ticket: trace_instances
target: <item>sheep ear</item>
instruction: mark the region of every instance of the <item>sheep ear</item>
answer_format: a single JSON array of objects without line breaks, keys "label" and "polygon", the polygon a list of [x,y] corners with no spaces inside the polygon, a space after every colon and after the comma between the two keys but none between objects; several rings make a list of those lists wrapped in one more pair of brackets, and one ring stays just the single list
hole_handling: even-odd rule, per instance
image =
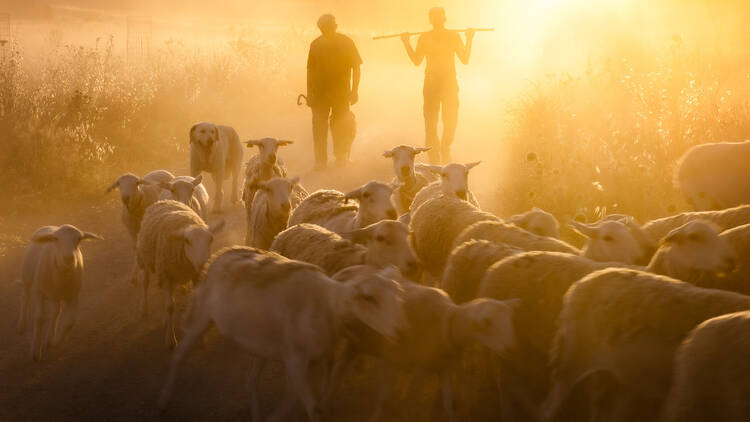
[{"label": "sheep ear", "polygon": [[169,190],[171,190],[171,182],[161,181],[162,182],[158,182],[158,186],[162,189]]},{"label": "sheep ear", "polygon": [[365,228],[360,229],[352,231],[342,234],[343,238],[355,243],[361,244],[365,244],[371,239],[372,235],[372,228],[365,227]]},{"label": "sheep ear", "polygon": [[392,158],[394,154],[392,150],[387,150],[389,151],[384,151],[382,155],[385,158]]},{"label": "sheep ear", "polygon": [[355,199],[359,200],[360,197],[362,192],[362,188],[360,187],[344,195],[344,198],[345,202],[351,199]]},{"label": "sheep ear", "polygon": [[103,240],[105,239],[101,236],[91,232],[83,232],[83,235],[81,236],[81,240]]},{"label": "sheep ear", "polygon": [[442,167],[433,165],[428,165],[424,164],[423,167],[432,172],[438,174],[442,173]]},{"label": "sheep ear", "polygon": [[294,141],[290,140],[279,140],[278,143],[279,146],[286,146],[290,145],[294,143]]},{"label": "sheep ear", "polygon": [[118,176],[118,179],[106,189],[106,193],[109,193],[116,188],[119,188],[119,184],[120,180]]},{"label": "sheep ear", "polygon": [[572,220],[568,223],[570,227],[577,232],[582,235],[589,238],[596,238],[598,234],[598,226],[589,225]]},{"label": "sheep ear", "polygon": [[58,240],[54,233],[50,233],[46,234],[34,235],[31,239],[32,242],[49,242]]},{"label": "sheep ear", "polygon": [[416,147],[418,148],[414,148],[414,155],[421,154],[419,153],[426,152],[432,149],[432,147]]},{"label": "sheep ear", "polygon": [[474,167],[480,164],[482,162],[480,161],[476,161],[471,163],[465,164],[465,167],[468,172],[470,170]]},{"label": "sheep ear", "polygon": [[194,139],[193,134],[198,125],[199,124],[194,124],[190,129],[189,133],[190,143],[193,143]]},{"label": "sheep ear", "polygon": [[221,219],[217,221],[209,225],[209,226],[208,230],[214,235],[221,232],[225,227],[226,223],[224,219]]},{"label": "sheep ear", "polygon": [[254,146],[259,146],[261,143],[261,141],[257,140],[250,140],[242,142],[245,143],[247,148],[251,148]]},{"label": "sheep ear", "polygon": [[202,175],[199,175],[195,177],[192,183],[194,187],[197,187],[200,183],[201,185],[202,179]]},{"label": "sheep ear", "polygon": [[681,231],[681,227],[671,230],[661,241],[666,244],[675,244],[683,242],[686,238],[685,234]]},{"label": "sheep ear", "polygon": [[298,176],[292,177],[294,178],[289,179],[289,183],[293,186],[298,185],[300,181],[300,177]]}]

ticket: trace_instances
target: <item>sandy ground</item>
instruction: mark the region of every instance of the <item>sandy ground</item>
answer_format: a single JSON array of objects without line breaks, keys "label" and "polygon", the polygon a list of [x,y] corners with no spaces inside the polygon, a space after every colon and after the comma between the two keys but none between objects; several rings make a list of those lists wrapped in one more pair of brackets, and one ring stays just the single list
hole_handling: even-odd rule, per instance
[{"label": "sandy ground", "polygon": [[[138,311],[142,288],[131,285],[126,276],[133,260],[129,238],[119,218],[119,196],[112,194],[97,200],[91,200],[71,205],[41,206],[29,212],[4,218],[0,227],[0,348],[0,421],[25,420],[248,420],[251,415],[245,379],[249,364],[248,354],[213,329],[207,333],[204,347],[196,349],[183,365],[173,399],[164,413],[156,411],[155,402],[170,359],[170,353],[163,344],[161,323],[163,300],[157,288],[150,289],[150,315],[142,320]],[[29,357],[30,334],[18,335],[15,329],[22,286],[16,284],[26,241],[39,225],[70,223],[103,236],[105,241],[85,243],[82,247],[86,264],[77,323],[66,342],[49,350],[42,362],[33,362]],[[366,363],[345,379],[332,406],[332,420],[350,421],[364,419],[371,409],[376,389],[372,376],[372,363]],[[392,171],[388,159],[354,162],[348,169],[332,169],[326,172],[302,174],[303,183],[310,191],[322,187],[333,187],[343,190],[353,188],[377,175],[386,181]],[[433,380],[417,397],[406,397],[388,404],[384,420],[435,420],[430,414],[437,387]],[[210,219],[226,218],[228,229],[216,240],[215,249],[243,241],[245,228],[243,207],[235,206],[224,214]],[[262,403],[266,414],[274,407],[284,387],[279,365],[270,365],[262,375]]]}]

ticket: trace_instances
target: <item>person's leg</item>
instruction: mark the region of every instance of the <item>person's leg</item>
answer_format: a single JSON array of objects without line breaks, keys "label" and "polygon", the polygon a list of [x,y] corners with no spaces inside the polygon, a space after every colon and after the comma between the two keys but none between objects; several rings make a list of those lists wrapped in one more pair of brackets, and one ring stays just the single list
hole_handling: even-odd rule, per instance
[{"label": "person's leg", "polygon": [[351,145],[354,139],[356,129],[350,113],[350,105],[346,99],[333,105],[331,113],[331,132],[333,140],[333,146],[334,154],[337,160],[337,164],[342,165],[348,162]]},{"label": "person's leg", "polygon": [[458,109],[459,105],[458,92],[457,88],[446,90],[442,97],[442,107],[443,135],[441,145],[441,157],[444,165],[451,162],[451,154],[450,150],[454,139],[458,120]]},{"label": "person's leg", "polygon": [[327,149],[328,127],[328,117],[330,113],[330,106],[325,104],[319,104],[311,107],[312,113],[312,124],[315,164],[315,168],[324,168],[327,163]]},{"label": "person's leg", "polygon": [[424,97],[424,103],[423,108],[425,128],[425,146],[431,148],[428,152],[429,160],[431,164],[440,164],[440,155],[439,140],[437,132],[438,119],[440,108],[440,102],[439,95],[434,88],[426,84],[423,91]]}]

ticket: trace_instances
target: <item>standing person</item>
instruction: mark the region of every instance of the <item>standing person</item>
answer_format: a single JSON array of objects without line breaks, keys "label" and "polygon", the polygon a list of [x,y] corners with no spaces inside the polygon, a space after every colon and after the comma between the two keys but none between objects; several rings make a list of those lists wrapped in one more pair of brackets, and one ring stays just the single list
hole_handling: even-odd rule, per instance
[{"label": "standing person", "polygon": [[[418,40],[416,51],[411,46],[409,34],[405,33],[400,36],[408,55],[415,66],[419,66],[425,57],[427,59],[423,92],[424,98],[423,110],[425,122],[425,146],[433,148],[428,152],[431,164],[447,163],[451,161],[450,148],[454,139],[458,118],[458,87],[455,66],[455,55],[464,65],[469,62],[474,34],[473,30],[466,30],[466,46],[456,32],[445,29],[446,15],[442,7],[434,7],[429,10],[429,20],[434,29],[421,35]],[[442,142],[438,136],[437,124],[442,106],[443,133]]]},{"label": "standing person", "polygon": [[315,170],[325,169],[327,165],[327,144],[329,120],[330,117],[334,153],[338,165],[345,165],[348,160],[349,150],[354,137],[354,117],[349,108],[358,101],[358,90],[360,79],[360,67],[362,60],[352,39],[338,32],[335,17],[329,13],[318,18],[317,26],[323,34],[311,43],[307,63],[307,100],[312,112],[312,123],[315,159]]}]

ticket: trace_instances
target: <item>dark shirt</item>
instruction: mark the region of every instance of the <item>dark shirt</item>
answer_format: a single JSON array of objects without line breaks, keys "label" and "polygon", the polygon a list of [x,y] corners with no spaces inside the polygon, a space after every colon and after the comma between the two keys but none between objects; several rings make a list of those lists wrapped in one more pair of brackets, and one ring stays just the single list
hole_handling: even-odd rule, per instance
[{"label": "dark shirt", "polygon": [[456,80],[455,55],[464,49],[463,43],[457,32],[445,30],[432,30],[421,35],[418,40],[416,52],[419,57],[424,56],[426,59],[425,78],[425,85],[444,84],[457,84]]},{"label": "dark shirt", "polygon": [[308,58],[307,66],[308,76],[311,81],[311,88],[314,92],[308,93],[316,97],[332,100],[343,100],[348,99],[351,89],[351,69],[361,64],[362,60],[352,39],[342,34],[336,33],[334,37],[328,38],[320,36],[311,43]]}]

